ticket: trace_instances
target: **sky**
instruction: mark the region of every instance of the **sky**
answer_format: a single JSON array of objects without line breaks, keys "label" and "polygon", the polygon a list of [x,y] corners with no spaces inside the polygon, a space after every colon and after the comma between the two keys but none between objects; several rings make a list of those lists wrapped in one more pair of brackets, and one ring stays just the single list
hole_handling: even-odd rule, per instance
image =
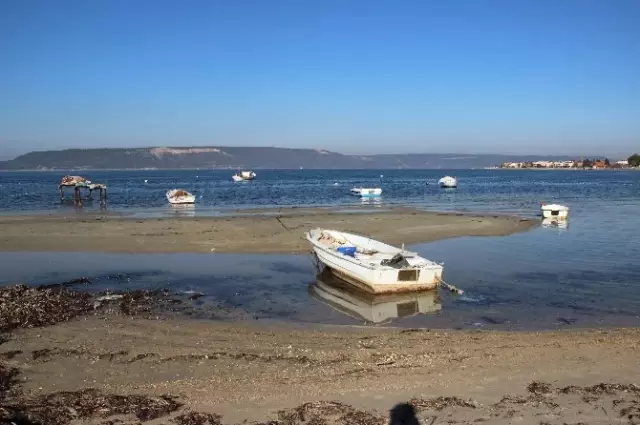
[{"label": "sky", "polygon": [[634,0],[210,0],[5,0],[0,1],[0,157],[10,157],[28,151],[66,148],[218,145],[223,146],[271,146],[327,149],[345,153],[392,153],[427,152],[533,154],[601,154],[625,156],[640,149],[640,1]]}]

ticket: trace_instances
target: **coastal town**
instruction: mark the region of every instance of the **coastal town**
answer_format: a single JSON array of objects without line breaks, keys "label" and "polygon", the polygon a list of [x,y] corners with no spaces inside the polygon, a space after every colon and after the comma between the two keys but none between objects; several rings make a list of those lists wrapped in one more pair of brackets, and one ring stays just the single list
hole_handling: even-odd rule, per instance
[{"label": "coastal town", "polygon": [[505,162],[495,168],[508,169],[619,169],[640,168],[640,154],[633,154],[627,159],[612,161],[607,158],[601,159],[602,158],[593,159],[583,158],[579,160],[571,160],[559,161],[545,160],[529,162]]}]

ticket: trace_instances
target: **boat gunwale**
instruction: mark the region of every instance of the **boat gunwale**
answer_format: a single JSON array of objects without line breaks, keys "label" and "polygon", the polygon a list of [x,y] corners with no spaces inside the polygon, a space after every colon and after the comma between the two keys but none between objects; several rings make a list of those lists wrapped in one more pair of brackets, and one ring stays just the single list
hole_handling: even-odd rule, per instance
[{"label": "boat gunwale", "polygon": [[[320,244],[318,240],[311,235],[311,231],[307,231],[306,236],[307,240],[312,244],[314,249],[319,249],[330,256],[341,260],[345,260],[355,265],[363,267],[372,270],[384,271],[401,270],[423,270],[443,269],[442,265],[421,256],[416,253],[417,256],[425,262],[420,265],[400,269],[380,264],[374,264],[366,263],[353,257],[342,254],[324,245]],[[399,251],[398,253],[404,252],[400,249],[376,240],[373,240],[379,243]],[[349,232],[338,232],[344,234],[351,235]],[[313,229],[316,230],[324,230],[322,229]]]}]

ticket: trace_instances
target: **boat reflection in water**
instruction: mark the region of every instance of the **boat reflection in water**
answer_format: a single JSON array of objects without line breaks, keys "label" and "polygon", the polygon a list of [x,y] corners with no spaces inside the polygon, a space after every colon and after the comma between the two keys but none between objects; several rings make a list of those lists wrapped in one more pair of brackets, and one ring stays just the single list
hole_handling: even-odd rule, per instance
[{"label": "boat reflection in water", "polygon": [[550,228],[567,229],[568,227],[568,221],[566,218],[564,219],[544,218],[542,221],[542,226],[546,228]]},{"label": "boat reflection in water", "polygon": [[329,269],[325,268],[317,277],[316,281],[309,286],[309,292],[311,296],[328,305],[334,309],[353,318],[378,324],[388,322],[401,317],[439,312],[442,307],[440,298],[437,290],[395,294],[375,295],[362,291],[333,275]]},{"label": "boat reflection in water", "polygon": [[382,204],[382,198],[380,197],[362,197],[361,200],[361,204],[364,205],[372,205],[381,206]]},{"label": "boat reflection in water", "polygon": [[169,204],[169,207],[172,214],[177,217],[195,217],[195,204]]}]

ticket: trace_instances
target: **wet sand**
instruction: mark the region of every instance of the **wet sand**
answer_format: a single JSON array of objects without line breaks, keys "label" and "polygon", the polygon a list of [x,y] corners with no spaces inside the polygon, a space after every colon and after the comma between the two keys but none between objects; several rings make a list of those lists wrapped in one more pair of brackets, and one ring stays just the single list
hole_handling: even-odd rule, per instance
[{"label": "wet sand", "polygon": [[386,209],[380,212],[348,212],[323,208],[292,208],[267,210],[268,214],[250,215],[245,212],[223,217],[186,217],[138,219],[116,215],[88,215],[0,216],[0,251],[55,251],[146,252],[292,253],[308,252],[309,247],[303,235],[305,231],[316,227],[331,228],[366,235],[393,244],[410,244],[463,236],[500,236],[528,230],[539,224],[539,220],[499,215],[480,215],[426,212],[405,208]]},{"label": "wet sand", "polygon": [[[0,347],[0,361],[19,370],[19,387],[31,398],[62,391],[94,388],[107,394],[158,396],[170,394],[186,405],[168,416],[145,423],[171,424],[170,418],[188,410],[222,415],[222,423],[279,419],[281,424],[383,424],[388,411],[395,403],[412,400],[424,424],[490,423],[494,424],[637,423],[640,418],[640,387],[630,386],[637,378],[640,329],[520,333],[322,327],[303,329],[290,326],[235,324],[174,320],[162,321],[116,316],[90,317],[45,328],[15,330]],[[139,423],[135,422],[109,422],[96,418],[81,423]],[[318,403],[334,400],[344,404]]]}]

